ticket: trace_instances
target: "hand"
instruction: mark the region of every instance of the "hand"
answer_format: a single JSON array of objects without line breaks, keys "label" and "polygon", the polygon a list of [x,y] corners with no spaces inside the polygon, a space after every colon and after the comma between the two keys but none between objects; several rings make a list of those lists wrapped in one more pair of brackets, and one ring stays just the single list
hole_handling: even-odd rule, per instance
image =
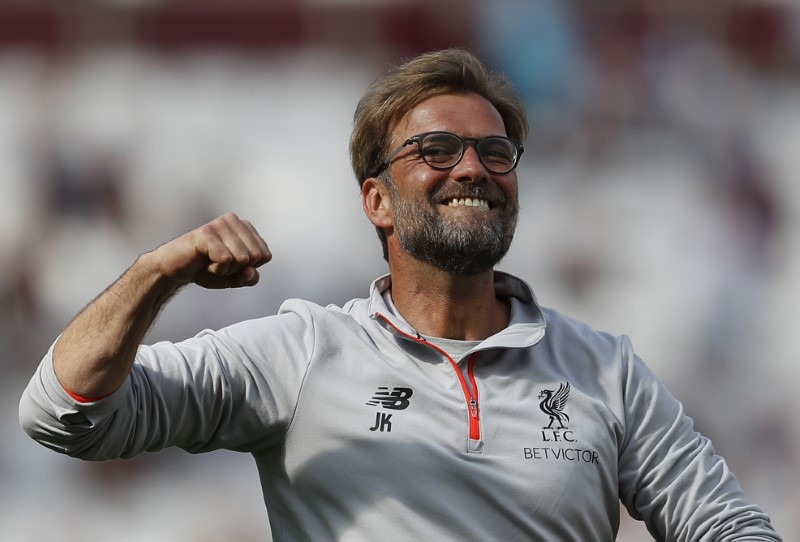
[{"label": "hand", "polygon": [[195,283],[203,287],[212,289],[233,288],[255,285],[259,280],[257,268],[271,260],[272,255],[266,243],[249,221],[241,219],[231,212],[220,217],[159,247],[150,254],[162,275],[179,284]]}]

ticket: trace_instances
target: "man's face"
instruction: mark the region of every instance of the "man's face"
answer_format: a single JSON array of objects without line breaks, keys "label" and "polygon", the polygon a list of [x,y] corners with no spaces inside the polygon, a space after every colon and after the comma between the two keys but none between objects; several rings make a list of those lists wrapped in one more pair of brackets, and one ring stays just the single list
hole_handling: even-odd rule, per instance
[{"label": "man's face", "polygon": [[[420,158],[417,145],[408,145],[393,162],[390,171],[392,181],[389,185],[393,212],[394,232],[401,247],[411,255],[453,275],[472,276],[493,268],[508,252],[516,226],[518,213],[518,197],[515,171],[500,175],[489,172],[480,162],[474,144],[468,144],[462,159],[456,166],[446,170],[435,170]],[[393,133],[392,146],[400,145],[411,136],[432,131],[448,131],[460,136],[480,138],[492,135],[506,135],[501,116],[490,103],[478,95],[437,95],[420,103],[398,124]]]}]

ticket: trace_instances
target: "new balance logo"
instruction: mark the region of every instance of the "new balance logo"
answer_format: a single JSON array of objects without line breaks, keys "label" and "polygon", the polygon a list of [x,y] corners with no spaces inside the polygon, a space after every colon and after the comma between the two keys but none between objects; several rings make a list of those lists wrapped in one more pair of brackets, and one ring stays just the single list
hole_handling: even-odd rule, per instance
[{"label": "new balance logo", "polygon": [[[379,387],[377,391],[373,396],[366,404],[370,406],[380,406],[384,409],[393,410],[403,410],[409,407],[410,403],[409,399],[413,394],[413,389],[402,387],[395,387],[390,392],[388,387]],[[392,414],[378,411],[376,414],[374,426],[368,429],[371,431],[391,432],[392,428]]]},{"label": "new balance logo", "polygon": [[413,389],[401,387],[395,387],[390,393],[387,387],[379,387],[375,395],[365,404],[372,406],[376,406],[381,405],[383,408],[393,410],[405,410],[410,404],[409,399],[413,394]]}]

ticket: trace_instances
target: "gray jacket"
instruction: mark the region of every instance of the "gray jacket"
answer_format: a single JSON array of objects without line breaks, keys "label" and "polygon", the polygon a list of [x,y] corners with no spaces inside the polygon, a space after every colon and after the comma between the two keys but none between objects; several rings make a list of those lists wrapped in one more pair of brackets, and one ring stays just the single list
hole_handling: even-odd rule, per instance
[{"label": "gray jacket", "polygon": [[498,271],[495,289],[511,303],[511,322],[507,328],[476,345],[458,362],[424,339],[394,310],[389,298],[390,276],[376,280],[369,299],[352,300],[339,309],[293,299],[285,302],[278,315],[238,323],[218,331],[205,331],[187,341],[140,347],[131,377],[113,396],[83,404],[70,397],[56,381],[49,352],[24,393],[20,407],[21,424],[41,444],[72,456],[93,460],[126,457],[175,445],[193,453],[225,448],[254,454],[275,541],[475,540],[612,541],[618,531],[620,499],[632,516],[643,520],[656,540],[780,540],[766,515],[746,498],[735,478],[708,440],[695,432],[681,405],[634,354],[628,339],[597,332],[554,311],[540,308],[526,283]]}]

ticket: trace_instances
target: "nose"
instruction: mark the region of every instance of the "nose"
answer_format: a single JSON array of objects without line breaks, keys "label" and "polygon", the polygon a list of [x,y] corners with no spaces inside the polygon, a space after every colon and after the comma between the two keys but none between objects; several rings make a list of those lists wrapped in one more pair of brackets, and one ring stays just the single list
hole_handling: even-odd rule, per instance
[{"label": "nose", "polygon": [[489,173],[480,160],[475,144],[471,142],[465,146],[464,154],[458,164],[454,166],[451,174],[457,181],[464,182],[475,182],[487,178]]}]

